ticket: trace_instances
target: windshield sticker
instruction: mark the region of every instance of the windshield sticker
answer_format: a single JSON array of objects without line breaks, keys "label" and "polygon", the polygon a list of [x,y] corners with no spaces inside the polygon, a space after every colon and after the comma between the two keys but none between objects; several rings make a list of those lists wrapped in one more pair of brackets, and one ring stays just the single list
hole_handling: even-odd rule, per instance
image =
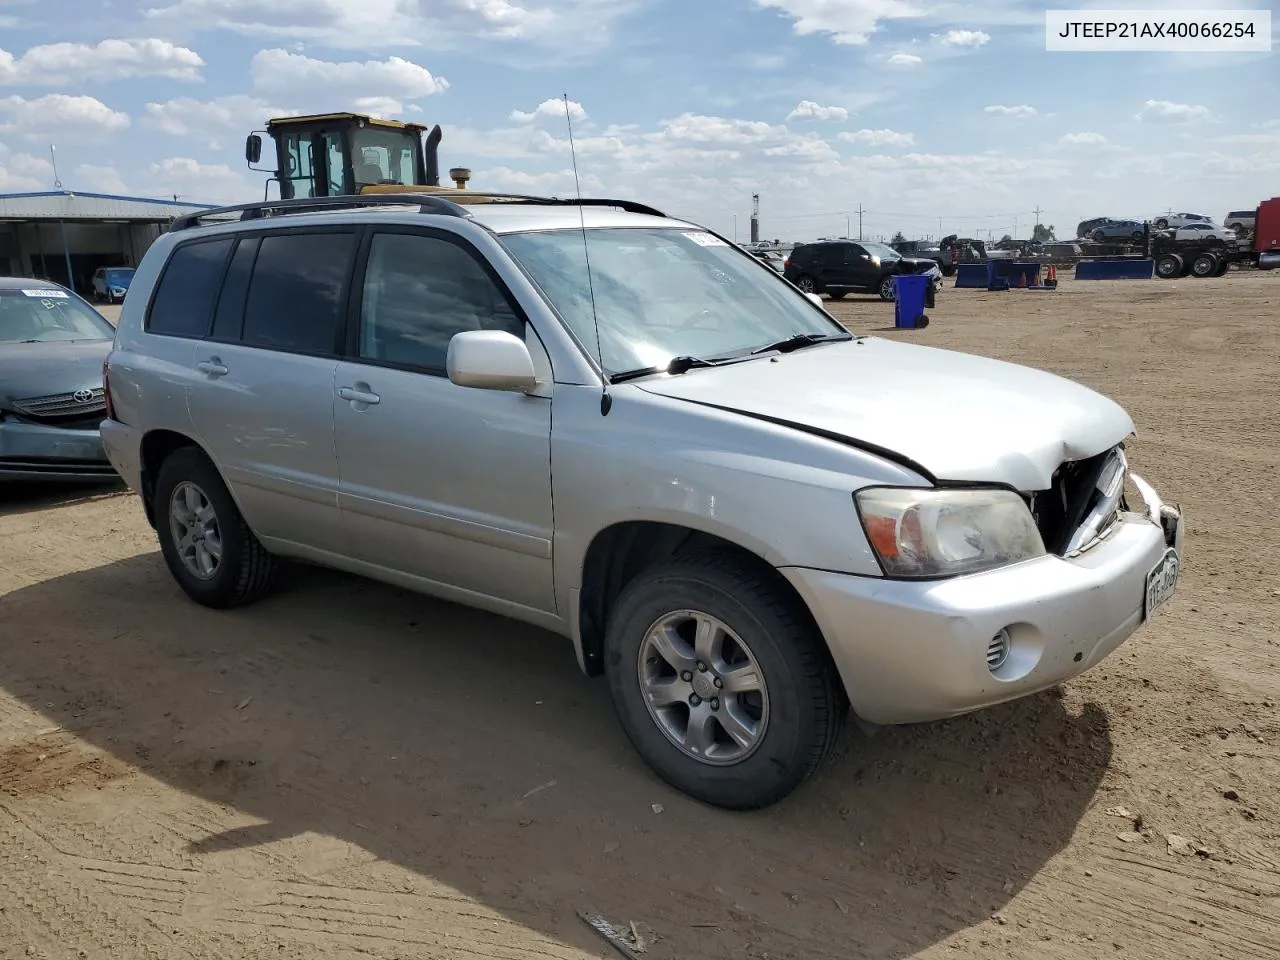
[{"label": "windshield sticker", "polygon": [[728,246],[726,242],[709,233],[703,232],[688,232],[684,234],[697,244],[705,247],[716,246]]},{"label": "windshield sticker", "polygon": [[31,298],[46,299],[68,299],[68,295],[64,291],[49,289],[25,289],[21,292],[26,296]]}]

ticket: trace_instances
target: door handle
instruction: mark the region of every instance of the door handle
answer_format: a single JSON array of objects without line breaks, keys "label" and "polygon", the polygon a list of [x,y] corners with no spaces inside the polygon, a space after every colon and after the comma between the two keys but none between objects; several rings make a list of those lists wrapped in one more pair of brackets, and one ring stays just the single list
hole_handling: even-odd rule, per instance
[{"label": "door handle", "polygon": [[212,378],[215,378],[227,375],[229,372],[228,368],[224,365],[218,357],[214,357],[207,360],[199,362],[196,366],[198,371]]},{"label": "door handle", "polygon": [[355,387],[344,386],[338,389],[338,396],[354,404],[377,405],[380,401],[380,396],[372,391],[367,384],[359,384]]}]

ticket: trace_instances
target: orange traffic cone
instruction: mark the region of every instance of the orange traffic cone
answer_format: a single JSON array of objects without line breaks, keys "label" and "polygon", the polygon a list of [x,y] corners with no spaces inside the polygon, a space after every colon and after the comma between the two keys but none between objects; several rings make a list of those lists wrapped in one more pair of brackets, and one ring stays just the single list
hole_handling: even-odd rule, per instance
[{"label": "orange traffic cone", "polygon": [[1019,271],[1019,282],[1018,284],[1019,288],[1026,288],[1027,284],[1027,276],[1026,272]]}]

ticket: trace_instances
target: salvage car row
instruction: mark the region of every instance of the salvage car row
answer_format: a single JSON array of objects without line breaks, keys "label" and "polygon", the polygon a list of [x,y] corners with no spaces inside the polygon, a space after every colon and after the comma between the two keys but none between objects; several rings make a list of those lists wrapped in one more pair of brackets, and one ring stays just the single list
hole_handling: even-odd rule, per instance
[{"label": "salvage car row", "polygon": [[[659,777],[700,800],[734,810],[767,806],[790,793],[829,757],[850,711],[866,723],[896,724],[950,717],[1046,689],[1099,663],[1154,614],[1178,584],[1184,521],[1129,465],[1124,444],[1135,425],[1116,403],[1064,378],[994,360],[849,333],[808,289],[715,234],[637,203],[534,200],[467,205],[437,196],[387,197],[317,211],[315,201],[250,205],[180,219],[143,257],[113,336],[88,305],[50,285],[6,285],[0,304],[0,349],[66,351],[65,380],[36,382],[4,373],[0,461],[77,469],[97,437],[154,528],[169,572],[193,601],[218,609],[251,603],[270,591],[281,559],[300,558],[509,616],[565,636],[586,675],[604,675],[628,739]],[[862,252],[827,289],[876,289]],[[42,454],[21,439],[43,437]]]}]

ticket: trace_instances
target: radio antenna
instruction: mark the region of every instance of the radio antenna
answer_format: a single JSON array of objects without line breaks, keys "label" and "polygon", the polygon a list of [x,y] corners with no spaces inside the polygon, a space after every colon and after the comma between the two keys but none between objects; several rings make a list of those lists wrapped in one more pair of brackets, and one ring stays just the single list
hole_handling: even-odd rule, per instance
[{"label": "radio antenna", "polygon": [[572,127],[570,103],[566,92],[563,96],[575,184],[576,197],[579,214],[593,324],[602,379],[602,394],[600,404],[601,416],[607,416],[611,408],[612,399],[608,389],[609,381],[604,363],[600,329],[593,285],[583,204]]}]

